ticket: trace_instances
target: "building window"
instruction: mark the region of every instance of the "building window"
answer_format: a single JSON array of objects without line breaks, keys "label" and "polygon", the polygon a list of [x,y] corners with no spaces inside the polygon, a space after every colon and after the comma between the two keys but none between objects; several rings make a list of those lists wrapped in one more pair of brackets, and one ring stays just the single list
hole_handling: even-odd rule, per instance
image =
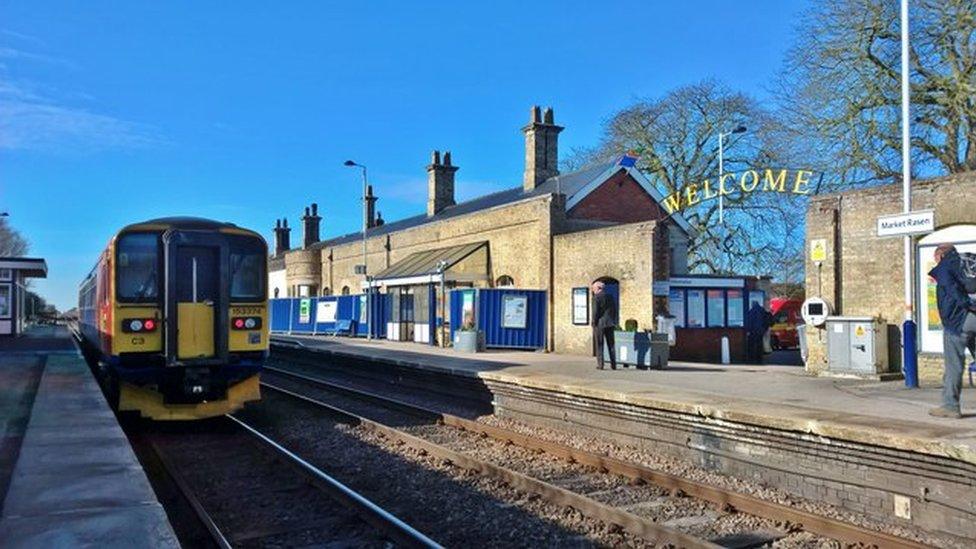
[{"label": "building window", "polygon": [[511,276],[507,275],[503,275],[498,277],[495,283],[495,287],[514,287],[515,285],[514,280]]},{"label": "building window", "polygon": [[727,325],[730,327],[744,327],[744,298],[743,291],[739,290],[727,290],[727,310],[728,314]]},{"label": "building window", "polygon": [[315,297],[316,293],[316,285],[306,285],[298,285],[298,297]]},{"label": "building window", "polygon": [[8,268],[2,268],[4,269],[0,269],[0,280],[2,280],[7,281],[12,279],[12,270]]},{"label": "building window", "polygon": [[330,287],[324,287],[322,293],[323,296],[331,296],[332,294],[332,292]]},{"label": "building window", "polygon": [[686,327],[693,328],[700,328],[705,327],[705,291],[698,289],[689,289],[686,294],[687,306],[687,310]]},{"label": "building window", "polygon": [[11,301],[12,297],[12,286],[9,284],[2,284],[0,287],[0,318],[10,318],[12,305]]},{"label": "building window", "polygon": [[350,288],[347,286],[343,286],[341,291],[341,295],[350,295]]},{"label": "building window", "polygon": [[669,291],[668,306],[670,315],[674,317],[675,321],[675,327],[685,327],[686,323],[685,314],[685,291],[682,289],[672,289]]},{"label": "building window", "polygon": [[707,327],[725,327],[725,296],[723,290],[714,289],[706,290],[707,308]]}]

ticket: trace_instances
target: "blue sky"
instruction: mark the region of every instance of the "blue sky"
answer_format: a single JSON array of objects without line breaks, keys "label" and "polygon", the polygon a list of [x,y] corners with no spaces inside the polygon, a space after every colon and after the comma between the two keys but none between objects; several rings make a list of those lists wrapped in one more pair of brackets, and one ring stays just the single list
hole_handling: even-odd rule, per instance
[{"label": "blue sky", "polygon": [[274,219],[285,215],[296,229],[301,208],[312,200],[321,204],[324,237],[356,230],[360,224],[359,173],[341,165],[347,157],[368,165],[384,219],[393,220],[423,211],[426,195],[424,167],[432,149],[450,149],[458,166],[458,198],[467,198],[520,184],[523,165],[522,127],[532,104],[552,105],[562,126],[561,152],[597,142],[603,120],[635,98],[657,96],[674,87],[713,77],[760,98],[778,69],[807,2],[770,0],[747,2],[300,2],[279,3],[127,2],[1,2],[0,11],[0,211],[10,211],[9,222],[31,240],[33,255],[47,258],[50,276],[35,287],[61,309],[74,305],[78,285],[113,232],[127,223],[164,215],[197,215],[230,221],[261,231],[270,241]]}]

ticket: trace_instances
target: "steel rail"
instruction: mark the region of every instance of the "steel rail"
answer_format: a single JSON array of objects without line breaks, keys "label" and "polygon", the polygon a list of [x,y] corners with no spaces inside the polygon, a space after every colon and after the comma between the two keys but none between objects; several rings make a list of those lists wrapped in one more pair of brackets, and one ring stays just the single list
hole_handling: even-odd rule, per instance
[{"label": "steel rail", "polygon": [[717,549],[721,546],[662,525],[620,509],[599,502],[590,498],[498,465],[475,458],[340,408],[324,402],[262,381],[264,387],[323,409],[345,421],[359,426],[416,449],[423,453],[443,460],[459,467],[477,472],[502,481],[516,489],[535,494],[554,504],[572,508],[589,517],[607,523],[616,525],[628,532],[658,544],[672,544],[679,547]]},{"label": "steel rail", "polygon": [[145,441],[152,450],[165,471],[192,509],[197,518],[209,533],[215,545],[223,549],[231,549],[232,545],[205,509],[189,486],[184,477],[151,437],[144,437]]},{"label": "steel rail", "polygon": [[231,415],[226,417],[234,422],[267,448],[273,450],[274,454],[310,477],[316,486],[325,491],[334,499],[346,506],[360,513],[359,518],[387,534],[395,541],[407,547],[441,548],[442,546],[397,517],[319,469],[286,448],[282,446],[245,422]]},{"label": "steel rail", "polygon": [[809,532],[848,543],[882,547],[921,549],[928,546],[909,539],[869,529],[841,520],[819,515],[731,490],[686,479],[637,464],[579,449],[555,442],[543,440],[510,430],[489,425],[350,386],[278,368],[265,366],[265,370],[272,373],[300,379],[349,396],[380,402],[419,416],[434,419],[442,423],[530,449],[545,452],[568,461],[590,466],[606,472],[620,475],[634,480],[648,482],[666,489],[710,502],[720,508],[731,508],[744,513],[773,520],[792,523]]}]

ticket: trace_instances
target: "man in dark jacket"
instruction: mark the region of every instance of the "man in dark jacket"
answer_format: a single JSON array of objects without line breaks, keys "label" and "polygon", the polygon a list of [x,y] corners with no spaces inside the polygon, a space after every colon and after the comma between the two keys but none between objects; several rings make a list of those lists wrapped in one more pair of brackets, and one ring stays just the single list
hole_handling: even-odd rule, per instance
[{"label": "man in dark jacket", "polygon": [[745,322],[745,326],[747,338],[747,355],[748,359],[751,363],[760,364],[762,363],[764,349],[763,344],[764,335],[771,324],[771,315],[759,302],[753,302],[752,306],[746,314]]},{"label": "man in dark jacket", "polygon": [[976,305],[965,290],[959,256],[954,246],[950,244],[943,244],[938,246],[935,252],[936,266],[928,273],[937,283],[937,306],[943,330],[944,354],[945,368],[943,382],[943,405],[929,411],[930,415],[938,417],[961,418],[961,413],[959,400],[965,366],[965,351],[968,347],[972,353],[976,348],[976,331],[973,331],[974,320],[973,315]]},{"label": "man in dark jacket", "polygon": [[594,312],[591,322],[593,329],[593,337],[597,362],[597,369],[604,370],[604,346],[606,343],[612,369],[616,369],[614,330],[618,323],[617,315],[618,315],[616,302],[610,295],[606,293],[604,283],[597,281],[592,286],[594,305]]}]

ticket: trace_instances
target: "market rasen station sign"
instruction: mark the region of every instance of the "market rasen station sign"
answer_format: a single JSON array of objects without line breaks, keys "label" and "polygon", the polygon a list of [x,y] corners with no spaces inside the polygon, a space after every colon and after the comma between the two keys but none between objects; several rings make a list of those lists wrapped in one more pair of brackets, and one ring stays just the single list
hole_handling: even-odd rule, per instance
[{"label": "market rasen station sign", "polygon": [[893,215],[881,216],[877,219],[877,237],[900,236],[933,232],[935,228],[934,210],[921,210],[913,212],[905,213]]},{"label": "market rasen station sign", "polygon": [[740,173],[729,172],[714,180],[708,179],[698,183],[692,183],[665,197],[663,203],[669,215],[697,205],[702,202],[723,196],[736,195],[744,196],[758,191],[797,195],[807,195],[811,193],[811,183],[812,171],[799,169],[772,169],[746,170]]}]

